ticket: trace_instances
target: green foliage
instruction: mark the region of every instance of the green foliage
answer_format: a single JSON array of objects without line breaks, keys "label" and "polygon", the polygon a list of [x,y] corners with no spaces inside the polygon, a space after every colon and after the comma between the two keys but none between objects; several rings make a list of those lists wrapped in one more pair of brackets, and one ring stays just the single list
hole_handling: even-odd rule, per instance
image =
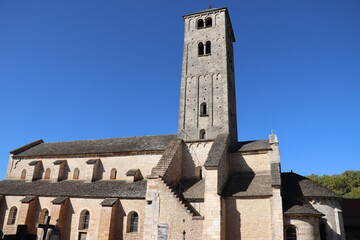
[{"label": "green foliage", "polygon": [[315,174],[312,174],[308,176],[307,177],[312,180],[317,182],[322,185],[326,187],[345,198],[360,198],[360,171],[355,171],[349,170],[347,171],[346,171],[341,174],[327,175],[319,176]]}]

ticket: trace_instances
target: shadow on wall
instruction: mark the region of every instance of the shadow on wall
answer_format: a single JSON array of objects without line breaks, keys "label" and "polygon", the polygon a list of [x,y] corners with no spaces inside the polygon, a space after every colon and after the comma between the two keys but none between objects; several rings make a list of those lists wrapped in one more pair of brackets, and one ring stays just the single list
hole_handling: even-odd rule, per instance
[{"label": "shadow on wall", "polygon": [[[113,228],[115,232],[115,239],[123,240],[124,226],[124,222],[126,215],[126,214],[120,201],[118,200],[117,206],[112,217],[113,220],[114,218],[114,221],[112,221],[112,224],[111,228]],[[114,227],[113,225],[114,223],[115,225]]]},{"label": "shadow on wall", "polygon": [[96,179],[99,180],[103,179],[103,175],[105,171],[104,167],[101,161],[99,159],[97,167]]},{"label": "shadow on wall", "polygon": [[64,239],[70,239],[71,227],[72,223],[72,219],[75,213],[72,205],[69,199],[67,199],[65,204],[65,208],[61,211],[65,211],[66,213],[64,214],[62,213],[59,215],[63,216],[62,219],[59,219],[59,227],[61,230],[61,238]]},{"label": "shadow on wall", "polygon": [[183,169],[182,178],[185,179],[197,179],[200,177],[196,176],[196,171],[195,158],[194,160],[190,152],[192,144],[188,147],[185,145],[183,149]]},{"label": "shadow on wall", "polygon": [[236,205],[236,199],[234,198],[227,198],[226,201],[226,235],[225,239],[238,240],[242,239],[241,238],[241,215],[239,211],[237,210]]}]

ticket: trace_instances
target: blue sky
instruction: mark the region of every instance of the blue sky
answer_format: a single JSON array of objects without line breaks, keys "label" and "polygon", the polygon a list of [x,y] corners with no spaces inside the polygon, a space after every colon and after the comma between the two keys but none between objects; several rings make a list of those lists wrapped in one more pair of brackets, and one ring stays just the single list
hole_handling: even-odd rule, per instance
[{"label": "blue sky", "polygon": [[283,172],[293,170],[301,174],[331,174],[360,169],[359,149],[360,119],[360,0],[243,0],[239,1],[213,0],[152,1],[88,0],[0,0],[0,180],[5,177],[9,151],[37,139],[42,139],[47,142],[120,137],[176,133],[179,102],[183,40],[183,15],[207,9],[211,3],[213,7],[228,7],[236,39],[234,46],[239,140],[266,139],[272,129],[278,134]]}]

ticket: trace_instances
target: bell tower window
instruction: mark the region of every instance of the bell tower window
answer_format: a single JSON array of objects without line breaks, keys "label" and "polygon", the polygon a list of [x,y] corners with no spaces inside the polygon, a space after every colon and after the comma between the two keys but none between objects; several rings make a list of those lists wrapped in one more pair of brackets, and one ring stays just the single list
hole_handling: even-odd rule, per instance
[{"label": "bell tower window", "polygon": [[199,19],[197,22],[197,27],[198,29],[203,28],[204,28],[204,23],[203,19]]},{"label": "bell tower window", "polygon": [[211,43],[212,42],[208,41],[206,43],[206,48],[205,53],[207,54],[211,54]]},{"label": "bell tower window", "polygon": [[207,116],[208,115],[207,110],[207,105],[204,101],[200,106],[200,116]]},{"label": "bell tower window", "polygon": [[198,55],[200,56],[204,55],[204,45],[201,41],[198,45]]},{"label": "bell tower window", "polygon": [[205,27],[212,27],[212,19],[213,18],[209,17],[205,19]]}]

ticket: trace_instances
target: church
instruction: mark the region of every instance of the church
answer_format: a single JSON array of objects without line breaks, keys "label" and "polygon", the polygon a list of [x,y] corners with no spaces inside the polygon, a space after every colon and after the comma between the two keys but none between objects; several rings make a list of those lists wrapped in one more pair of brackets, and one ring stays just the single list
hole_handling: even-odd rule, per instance
[{"label": "church", "polygon": [[270,134],[268,139],[239,142],[237,136],[237,123],[233,50],[235,39],[229,14],[227,8],[213,8],[183,16],[185,26],[178,126],[178,134],[60,142],[34,141],[11,151],[5,180],[0,181],[0,225],[3,239],[100,240],[246,240],[345,240],[340,196],[320,185],[294,172],[281,173],[279,146],[276,134]]}]

